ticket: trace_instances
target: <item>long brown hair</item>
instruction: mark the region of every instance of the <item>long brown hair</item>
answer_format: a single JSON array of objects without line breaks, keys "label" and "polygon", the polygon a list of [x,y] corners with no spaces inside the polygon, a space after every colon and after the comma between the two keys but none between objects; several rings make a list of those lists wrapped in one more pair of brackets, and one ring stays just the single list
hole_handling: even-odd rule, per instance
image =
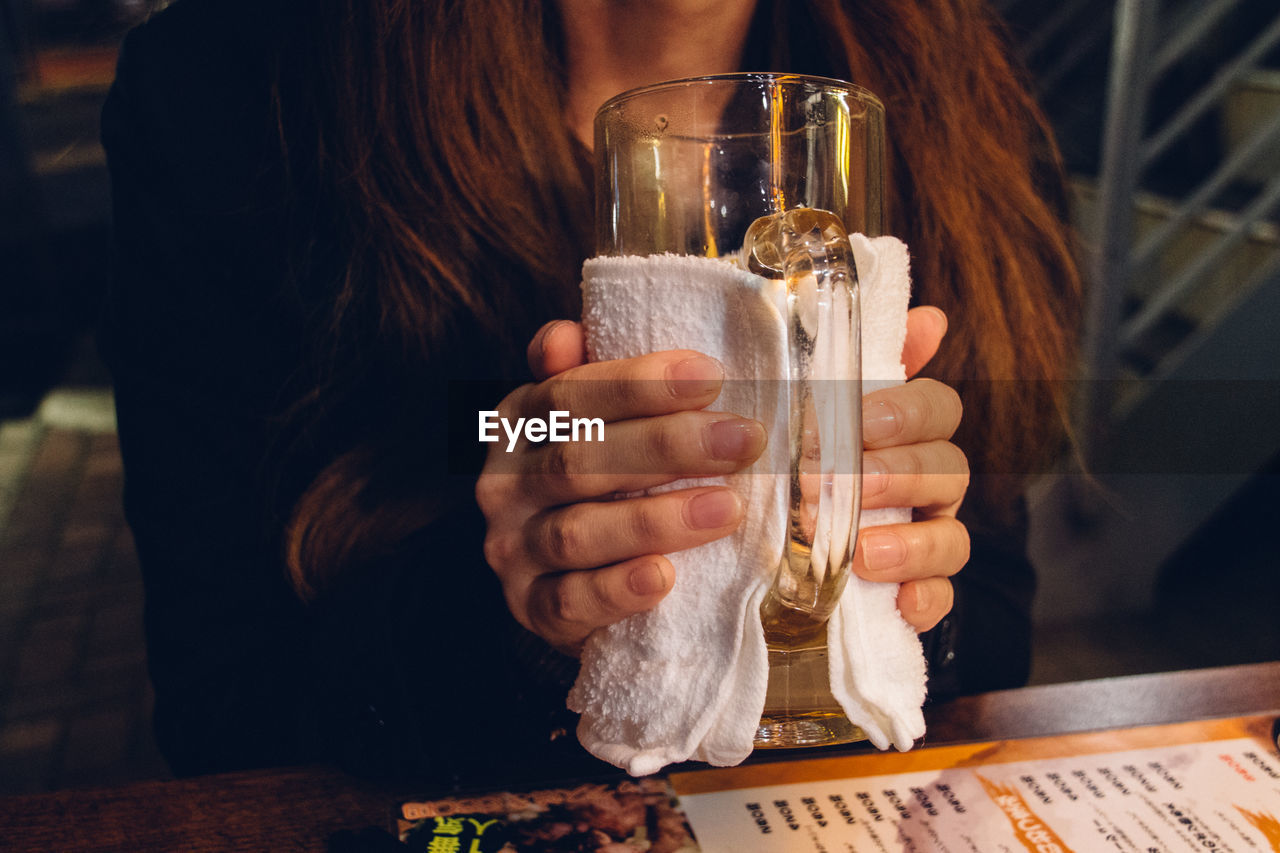
[{"label": "long brown hair", "polygon": [[[303,15],[304,72],[281,85],[282,137],[312,134],[304,149],[316,180],[338,210],[337,232],[350,258],[326,327],[335,350],[406,366],[435,364],[458,328],[479,326],[510,365],[518,365],[529,328],[511,318],[538,320],[574,314],[580,264],[590,251],[591,204],[586,155],[563,121],[564,75],[554,3],[535,0],[326,0]],[[977,471],[1027,473],[1066,430],[1065,405],[1059,382],[1070,374],[1080,286],[1059,214],[1061,183],[1056,153],[1044,120],[1007,56],[998,20],[977,0],[761,2],[756,35],[764,31],[774,69],[845,77],[881,95],[889,117],[892,230],[912,247],[916,302],[941,306],[951,318],[949,334],[929,373],[962,387],[967,419],[957,439]],[[383,546],[428,521],[400,502],[378,504],[369,497],[377,440],[369,436],[348,448],[314,480],[295,507],[287,538],[288,563],[295,586],[306,596],[340,571],[345,561]],[[994,478],[974,497],[998,514],[1017,493],[1004,478]],[[312,393],[311,402],[323,407],[323,390]],[[815,26],[795,24],[806,13]]]},{"label": "long brown hair", "polygon": [[1063,224],[1066,203],[1061,162],[1048,125],[1019,72],[1010,62],[1002,24],[985,3],[974,0],[920,0],[892,3],[816,0],[813,4],[840,55],[848,56],[850,80],[862,81],[885,100],[893,168],[889,189],[892,233],[901,236],[912,249],[914,302],[942,307],[950,319],[948,335],[925,373],[955,385],[964,399],[965,417],[956,441],[970,457],[979,499],[989,511],[1001,515],[1024,481],[1058,451],[1069,429],[1066,390],[1073,373],[1081,289],[1070,232]]}]

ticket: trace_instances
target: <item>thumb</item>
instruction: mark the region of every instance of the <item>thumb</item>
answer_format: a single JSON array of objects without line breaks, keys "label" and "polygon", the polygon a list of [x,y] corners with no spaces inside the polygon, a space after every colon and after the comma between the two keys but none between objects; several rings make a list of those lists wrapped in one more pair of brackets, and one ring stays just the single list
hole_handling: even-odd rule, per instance
[{"label": "thumb", "polygon": [[587,359],[585,339],[582,327],[579,323],[568,320],[556,320],[548,323],[541,328],[530,342],[527,352],[528,364],[536,380],[540,381],[585,363]]},{"label": "thumb", "polygon": [[902,356],[902,362],[905,367],[908,379],[919,372],[935,355],[946,332],[948,325],[946,314],[939,308],[932,306],[924,306],[910,309],[907,316],[907,330]]}]

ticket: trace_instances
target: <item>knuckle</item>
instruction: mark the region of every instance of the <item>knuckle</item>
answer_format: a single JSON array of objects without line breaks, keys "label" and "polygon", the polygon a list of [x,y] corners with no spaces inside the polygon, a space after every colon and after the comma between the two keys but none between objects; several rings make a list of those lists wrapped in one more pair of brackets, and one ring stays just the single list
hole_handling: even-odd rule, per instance
[{"label": "knuckle", "polygon": [[487,520],[492,520],[495,516],[499,515],[506,504],[511,491],[508,479],[491,474],[482,474],[477,480],[475,488],[475,498],[478,507]]},{"label": "knuckle", "polygon": [[[926,631],[936,626],[952,608],[954,603],[954,589],[950,581],[945,578],[930,578],[911,583],[911,589],[908,595],[910,614],[908,620],[917,631]],[[923,603],[920,596],[924,597]]]},{"label": "knuckle", "polygon": [[545,398],[545,408],[549,411],[574,411],[576,407],[576,384],[570,380],[563,378],[556,378],[546,382],[544,394]]},{"label": "knuckle", "polygon": [[509,606],[518,619],[523,615],[521,623],[540,636],[550,641],[558,634],[553,595],[556,585],[556,580],[546,577],[536,578],[520,595],[508,591],[507,596]]},{"label": "knuckle", "polygon": [[935,409],[941,421],[946,424],[952,433],[957,428],[963,416],[963,402],[958,392],[948,384],[935,380],[926,380],[932,390]]},{"label": "knuckle", "polygon": [[590,622],[590,608],[584,595],[566,578],[557,583],[551,593],[549,604],[550,614],[556,621],[571,625],[581,625]]},{"label": "knuckle", "polygon": [[608,452],[598,443],[576,442],[571,441],[544,445],[535,450],[535,475],[525,477],[524,491],[527,497],[540,506],[598,497],[610,494],[616,490],[611,484],[613,475],[621,472],[618,466],[625,464],[625,458],[619,458],[616,449]]},{"label": "knuckle", "polygon": [[948,442],[939,440],[917,444],[900,446],[877,458],[891,460],[888,469],[894,493],[909,505],[918,506],[955,503],[962,500],[968,488],[970,477],[967,457],[958,447]]},{"label": "knuckle", "polygon": [[499,571],[513,562],[517,549],[514,537],[507,534],[497,534],[491,533],[485,537],[483,545],[483,554],[486,561],[493,570]]},{"label": "knuckle", "polygon": [[545,446],[541,450],[543,472],[554,481],[562,486],[571,487],[577,484],[581,480],[582,475],[576,454],[572,452],[572,445],[568,443],[558,443]]},{"label": "knuckle", "polygon": [[684,418],[667,416],[650,419],[645,425],[643,445],[646,461],[651,468],[665,472],[672,470],[672,465],[681,458],[684,444],[684,438],[688,433],[688,424],[683,424]]},{"label": "knuckle", "polygon": [[949,437],[958,426],[962,415],[962,402],[957,392],[947,384],[933,379],[922,378],[914,380],[909,384],[914,390],[912,405],[917,422],[923,426],[943,429],[945,436]]},{"label": "knuckle", "polygon": [[953,518],[937,518],[926,524],[915,525],[918,529],[911,546],[918,564],[935,577],[947,578],[955,575],[967,564],[970,553],[970,540],[966,526]]},{"label": "knuckle", "polygon": [[652,501],[638,502],[637,506],[630,514],[628,528],[632,546],[638,546],[652,542],[661,535],[664,528],[662,515]]},{"label": "knuckle", "polygon": [[922,476],[928,472],[929,466],[926,456],[927,451],[922,445],[908,445],[900,449],[900,460],[896,474],[900,477],[908,480],[913,484],[918,483]]},{"label": "knuckle", "polygon": [[611,574],[605,571],[593,571],[590,576],[590,599],[595,616],[607,619],[612,618],[625,612],[626,610],[620,597],[610,582]]},{"label": "knuckle", "polygon": [[929,525],[921,524],[915,525],[909,547],[917,564],[931,571],[936,571],[940,573],[945,570],[938,565],[941,548],[939,532],[936,525]]},{"label": "knuckle", "polygon": [[622,417],[634,407],[634,398],[644,389],[644,384],[625,374],[617,378],[605,381],[597,380],[579,380],[578,384],[589,391],[592,399],[591,404],[592,409],[615,413],[617,417]]},{"label": "knuckle", "polygon": [[903,496],[909,503],[918,497],[922,484],[922,477],[928,468],[923,449],[920,445],[906,445],[893,449],[890,453],[882,455],[882,459],[890,460],[886,470],[895,493]]},{"label": "knuckle", "polygon": [[875,485],[876,493],[887,491],[892,486],[894,472],[889,460],[882,451],[868,450],[864,452],[862,468],[864,479],[868,476],[875,475],[878,479]]},{"label": "knuckle", "polygon": [[541,526],[537,551],[550,562],[560,565],[564,565],[574,562],[575,556],[581,553],[584,543],[582,528],[571,516],[567,518],[556,518]]},{"label": "knuckle", "polygon": [[487,565],[494,569],[503,563],[501,546],[497,543],[497,537],[491,535],[484,538],[482,549],[482,553]]},{"label": "knuckle", "polygon": [[947,404],[957,424],[963,417],[963,401],[958,391],[950,385],[939,382],[938,385],[943,389]]},{"label": "knuckle", "polygon": [[922,591],[927,597],[927,603],[915,613],[914,624],[917,629],[922,631],[930,629],[937,625],[952,608],[954,599],[954,590],[950,581],[944,578],[937,578],[920,582]]},{"label": "knuckle", "polygon": [[938,413],[937,397],[931,390],[931,386],[937,384],[928,379],[914,380],[910,385],[912,393],[909,399],[909,406],[910,412],[908,416],[914,423],[921,426],[933,423]]}]

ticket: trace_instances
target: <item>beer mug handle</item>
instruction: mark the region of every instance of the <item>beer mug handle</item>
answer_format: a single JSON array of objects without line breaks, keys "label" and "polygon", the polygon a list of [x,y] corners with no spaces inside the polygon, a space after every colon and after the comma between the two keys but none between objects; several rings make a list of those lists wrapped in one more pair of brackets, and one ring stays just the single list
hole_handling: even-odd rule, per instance
[{"label": "beer mug handle", "polygon": [[798,208],[761,218],[749,229],[743,248],[745,262],[754,272],[785,281],[785,316],[789,351],[786,402],[789,408],[790,492],[787,539],[773,585],[761,610],[768,642],[794,645],[820,635],[846,584],[856,539],[861,501],[861,369],[859,288],[852,250],[843,222],[825,210]]}]

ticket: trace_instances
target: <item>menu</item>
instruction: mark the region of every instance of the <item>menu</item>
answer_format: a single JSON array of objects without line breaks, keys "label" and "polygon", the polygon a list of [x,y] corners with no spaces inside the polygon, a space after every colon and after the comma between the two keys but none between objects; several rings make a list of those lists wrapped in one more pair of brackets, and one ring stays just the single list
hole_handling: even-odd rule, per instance
[{"label": "menu", "polygon": [[674,774],[670,780],[702,853],[872,851],[1036,851],[1126,851],[1142,853],[1173,851],[1280,851],[1280,756],[1270,735],[1271,718],[1256,717],[917,750],[906,754],[872,754]]},{"label": "menu", "polygon": [[1271,716],[1254,716],[1038,738],[919,748],[908,753],[874,752],[799,760],[778,761],[558,789],[499,793],[402,803],[398,817],[399,838],[408,850],[430,853],[516,853],[520,851],[608,851],[614,853],[834,853],[838,851],[1055,853],[1209,851],[1216,853],[1280,853],[1280,765]]}]

